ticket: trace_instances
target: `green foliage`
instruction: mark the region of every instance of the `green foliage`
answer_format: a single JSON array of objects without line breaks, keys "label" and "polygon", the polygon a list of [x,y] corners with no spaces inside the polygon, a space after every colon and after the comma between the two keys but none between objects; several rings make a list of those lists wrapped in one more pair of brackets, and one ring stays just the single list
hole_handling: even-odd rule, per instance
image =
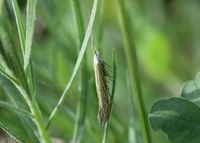
[{"label": "green foliage", "polygon": [[20,13],[20,10],[18,5],[17,0],[12,0],[12,4],[15,16],[17,26],[18,30],[19,37],[22,51],[23,55],[25,52],[25,31],[23,22],[22,17]]},{"label": "green foliage", "polygon": [[25,45],[24,60],[24,69],[26,70],[29,63],[29,61],[31,53],[31,48],[33,36],[34,30],[34,24],[36,17],[36,8],[37,0],[28,0],[27,3],[27,12],[26,27],[26,36]]},{"label": "green foliage", "polygon": [[[112,0],[108,1],[102,0],[63,0],[0,0],[0,129],[0,140],[5,137],[5,133],[14,138],[16,142],[35,143],[44,143],[56,140],[67,142],[93,143],[97,142],[122,143],[139,143],[150,142],[150,137],[154,143],[170,143],[161,132],[148,131],[148,122],[146,113],[154,101],[164,97],[153,105],[150,115],[150,121],[154,130],[162,130],[172,142],[199,142],[199,89],[200,75],[183,85],[180,98],[174,97],[178,93],[183,82],[191,78],[199,69],[200,50],[199,46],[200,4],[195,0],[176,0],[172,1],[160,0],[155,0],[151,2],[142,0]],[[92,34],[94,44],[108,65],[112,65],[112,48],[116,50],[116,61],[117,73],[112,67],[107,69],[109,74],[116,72],[116,83],[115,93],[112,105],[112,113],[105,127],[101,127],[97,122],[98,103],[95,89],[94,76],[92,65],[93,54],[89,39]],[[46,126],[50,116],[54,118],[47,131]],[[109,90],[112,91],[112,84],[109,84]],[[51,116],[52,111],[56,110],[55,114]],[[89,32],[85,33],[88,26]],[[173,97],[166,99],[169,95]],[[93,14],[91,19],[91,9]]]},{"label": "green foliage", "polygon": [[69,81],[65,87],[65,88],[61,96],[61,97],[58,102],[51,114],[49,118],[49,120],[47,124],[47,128],[48,128],[57,111],[59,107],[62,103],[66,94],[70,87],[72,83],[72,82],[74,79],[82,60],[87,47],[88,42],[91,35],[92,30],[95,17],[98,3],[98,0],[94,0],[94,1],[92,9],[90,18],[87,29],[86,28],[86,33],[82,44],[81,47],[81,49],[76,63],[71,77]]},{"label": "green foliage", "polygon": [[195,79],[195,80],[190,81],[185,84],[182,89],[181,96],[183,96],[179,98],[177,97],[172,97],[168,99],[162,99],[156,102],[152,107],[149,116],[150,121],[151,125],[154,130],[162,130],[168,137],[171,142],[176,143],[187,143],[189,142],[198,143],[200,140],[199,128],[200,124],[200,109],[198,100],[200,95],[199,90],[200,78],[199,73]]},{"label": "green foliage", "polygon": [[0,101],[0,106],[1,106],[5,108],[16,113],[23,115],[30,118],[32,116],[29,112],[14,106],[13,105],[9,103],[4,101]]},{"label": "green foliage", "polygon": [[189,100],[199,106],[200,106],[199,97],[200,99],[199,95],[200,97],[200,73],[198,73],[195,79],[187,82],[185,83],[182,89],[181,96]]},{"label": "green foliage", "polygon": [[150,130],[148,122],[147,116],[143,99],[141,90],[141,86],[139,77],[138,72],[138,67],[137,58],[136,49],[134,41],[133,32],[131,24],[130,18],[126,10],[125,4],[123,0],[119,0],[120,14],[121,12],[122,21],[121,19],[123,29],[124,37],[124,41],[125,45],[124,50],[126,55],[126,59],[128,64],[129,73],[131,80],[132,89],[134,94],[134,96],[137,106],[137,112],[138,110],[140,120],[139,120],[141,127],[141,131],[142,129],[144,143],[149,143],[153,142],[151,140]]},{"label": "green foliage", "polygon": [[111,95],[110,102],[110,108],[111,112],[109,116],[109,118],[104,127],[104,132],[103,136],[102,143],[106,143],[107,141],[108,131],[110,124],[110,120],[112,113],[112,108],[114,97],[115,90],[116,80],[116,75],[117,71],[116,67],[117,69],[116,64],[116,56],[115,49],[113,49],[112,58],[113,63],[112,67],[113,65],[113,69],[112,78],[113,78],[112,85]]},{"label": "green foliage", "polygon": [[3,124],[0,122],[0,128],[4,131],[13,139],[19,143],[24,143],[24,141],[23,141],[14,133],[7,127]]},{"label": "green foliage", "polygon": [[200,141],[199,134],[199,127],[200,111],[199,107],[185,99],[181,98],[174,98],[176,97],[168,99],[162,100],[160,100],[153,105],[149,116],[152,127],[155,130],[161,129],[162,131],[168,135],[170,141],[174,143],[186,143],[190,142],[197,143]]}]

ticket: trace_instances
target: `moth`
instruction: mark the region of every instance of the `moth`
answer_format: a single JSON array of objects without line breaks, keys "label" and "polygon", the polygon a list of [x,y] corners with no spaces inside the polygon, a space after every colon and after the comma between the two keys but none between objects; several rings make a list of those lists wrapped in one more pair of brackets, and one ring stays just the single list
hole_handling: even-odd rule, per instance
[{"label": "moth", "polygon": [[110,94],[108,84],[108,80],[112,78],[111,77],[108,73],[106,67],[107,66],[105,62],[103,60],[101,56],[98,51],[94,48],[93,47],[94,55],[93,63],[94,69],[95,81],[97,94],[98,96],[98,104],[99,106],[97,118],[100,124],[103,125],[106,123],[109,117],[110,113]]}]

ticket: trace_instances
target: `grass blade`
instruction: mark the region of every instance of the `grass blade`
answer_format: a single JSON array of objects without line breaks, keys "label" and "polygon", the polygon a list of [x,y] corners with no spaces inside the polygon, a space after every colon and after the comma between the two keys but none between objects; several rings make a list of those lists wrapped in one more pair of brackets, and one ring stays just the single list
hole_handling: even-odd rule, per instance
[{"label": "grass blade", "polygon": [[103,51],[102,48],[103,42],[104,28],[105,23],[104,22],[104,18],[105,4],[105,0],[101,0],[99,6],[99,16],[100,14],[99,19],[98,26],[98,30],[97,34],[98,32],[97,39],[97,48],[99,52],[103,55]]},{"label": "grass blade", "polygon": [[24,69],[26,70],[29,63],[31,52],[31,48],[33,36],[34,30],[34,22],[36,18],[36,8],[37,0],[28,0],[27,3],[27,12],[26,27],[26,35],[25,46],[24,61]]},{"label": "grass blade", "polygon": [[24,56],[25,44],[25,34],[24,25],[20,11],[17,1],[18,0],[12,0],[12,6],[13,8],[16,21],[18,31],[21,47],[21,49]]},{"label": "grass blade", "polygon": [[[24,139],[26,138],[27,139],[23,141],[30,142],[30,137],[33,141],[32,142],[34,143],[39,141],[39,139],[36,131],[36,127],[34,126],[32,121],[30,120],[33,120],[32,114],[28,119],[26,116],[20,116],[23,114],[17,114],[18,118],[19,117],[21,125],[22,125],[23,129],[22,129],[25,134],[26,134]],[[15,90],[11,90],[10,88],[11,88],[6,82],[2,84],[4,84],[3,90],[4,89],[6,93],[6,95],[8,98],[8,99],[13,106],[17,108],[22,108],[26,110],[27,110],[25,106],[24,105],[23,101],[19,101],[17,95],[16,97],[15,93],[16,95]]]},{"label": "grass blade", "polygon": [[2,123],[0,121],[0,128],[13,139],[17,142],[20,143],[26,143],[21,139],[7,127]]},{"label": "grass blade", "polygon": [[82,60],[88,44],[89,38],[90,38],[93,27],[94,20],[96,15],[96,12],[98,4],[98,0],[94,0],[91,14],[87,28],[85,36],[83,42],[81,46],[81,49],[76,63],[71,77],[64,90],[57,104],[53,110],[49,118],[49,120],[47,124],[47,128],[48,128],[52,120],[57,112],[57,111],[59,107],[62,103],[64,99],[66,94],[70,87],[74,79]]},{"label": "grass blade", "polygon": [[11,104],[7,102],[3,101],[0,100],[0,106],[5,108],[13,112],[18,113],[27,117],[31,118],[32,115],[27,111],[24,110],[14,106]]},{"label": "grass blade", "polygon": [[133,31],[131,26],[132,26],[126,9],[124,0],[118,0],[119,6],[120,11],[122,19],[122,24],[124,37],[125,47],[125,52],[128,65],[132,88],[134,94],[135,102],[137,106],[137,110],[138,110],[141,127],[144,139],[144,143],[151,143],[151,136],[150,131],[147,114],[146,113],[144,103],[142,98],[141,87],[138,73],[138,69],[137,60],[136,51],[134,43]]},{"label": "grass blade", "polygon": [[18,82],[16,78],[14,76],[13,72],[10,70],[5,61],[1,54],[0,55],[0,74],[1,74],[11,81],[14,82],[18,83],[16,82]]},{"label": "grass blade", "polygon": [[115,49],[113,49],[112,62],[113,60],[113,71],[112,75],[113,79],[112,84],[112,88],[110,102],[110,108],[111,112],[110,113],[109,118],[104,127],[104,131],[103,136],[102,143],[106,143],[107,142],[107,138],[109,127],[111,114],[112,112],[112,108],[114,96],[115,91],[116,79],[116,71],[117,73],[116,64],[116,56]]},{"label": "grass blade", "polygon": [[[78,102],[77,106],[76,117],[73,135],[72,143],[81,142],[82,137],[84,132],[83,132],[85,121],[86,112],[87,102],[87,98],[88,94],[87,89],[88,80],[87,75],[87,53],[85,53],[82,64],[80,67],[80,78],[79,83],[81,88],[80,89]],[[73,9],[75,14],[75,19],[78,31],[79,39],[79,48],[81,45],[81,41],[83,40],[85,31],[83,18],[80,4],[79,0],[72,0]]]},{"label": "grass blade", "polygon": [[84,33],[85,31],[83,18],[80,4],[79,0],[72,0],[72,3],[75,15],[75,18],[78,30],[79,39],[79,43],[80,45],[84,37]]},{"label": "grass blade", "polygon": [[[17,51],[16,52],[16,48],[13,47],[11,42],[10,37],[5,30],[1,26],[0,29],[0,38],[3,44],[3,47],[0,47],[0,50],[3,51],[4,54],[1,56],[5,56],[2,58],[4,58],[7,65],[14,75],[19,81],[18,83],[14,83],[15,85],[18,84],[23,87],[26,91],[29,91],[28,83],[27,82],[25,73],[23,69],[23,66],[20,60],[20,58]],[[28,92],[28,96],[29,94],[31,92]],[[7,74],[9,74],[8,72]]]}]

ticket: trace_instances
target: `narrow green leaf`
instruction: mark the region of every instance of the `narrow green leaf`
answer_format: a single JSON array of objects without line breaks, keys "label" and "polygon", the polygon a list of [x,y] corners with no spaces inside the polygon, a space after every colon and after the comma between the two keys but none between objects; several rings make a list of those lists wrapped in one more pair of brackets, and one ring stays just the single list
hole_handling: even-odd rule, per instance
[{"label": "narrow green leaf", "polygon": [[194,103],[199,106],[200,106],[200,73],[198,73],[195,79],[187,82],[185,83],[182,89],[181,94],[182,97],[186,98]]},{"label": "narrow green leaf", "polygon": [[[87,64],[87,53],[85,53],[82,63],[80,67],[80,77],[79,84],[80,88],[79,93],[79,99],[77,104],[76,115],[75,123],[74,128],[72,141],[73,143],[78,142],[82,142],[82,138],[84,133],[85,120],[87,103],[88,92],[87,91],[88,83]],[[72,5],[75,14],[74,15],[76,24],[78,31],[79,39],[78,37],[79,42],[78,47],[82,46],[81,45],[81,43],[84,37],[85,31],[83,16],[82,14],[80,2],[79,0],[71,0],[73,7]]]},{"label": "narrow green leaf", "polygon": [[6,133],[13,139],[17,142],[20,143],[26,143],[21,139],[7,127],[6,128],[6,124],[5,126],[4,124],[0,122],[0,128]]},{"label": "narrow green leaf", "polygon": [[134,36],[131,22],[125,3],[127,1],[123,0],[118,0],[118,3],[121,15],[121,20],[123,32],[124,44],[125,44],[124,49],[126,56],[127,64],[128,66],[130,79],[133,93],[133,95],[137,109],[139,118],[139,121],[143,137],[143,139],[144,143],[150,143],[152,142],[151,138],[151,134],[149,125],[148,118],[145,108],[144,101],[143,101],[141,85],[139,75],[137,59],[137,54],[135,45],[134,40]]},{"label": "narrow green leaf", "polygon": [[53,110],[49,118],[49,120],[47,124],[47,128],[48,128],[52,120],[57,112],[58,109],[62,103],[64,99],[66,94],[70,87],[74,79],[82,60],[87,47],[88,42],[93,28],[93,25],[96,14],[96,12],[98,4],[98,0],[94,0],[91,14],[87,28],[86,33],[84,37],[83,43],[82,43],[80,52],[74,68],[72,75],[63,92],[60,99],[59,100],[57,104]]},{"label": "narrow green leaf", "polygon": [[[4,28],[3,30],[1,26],[0,28],[0,38],[3,44],[3,47],[0,47],[1,48],[0,50],[4,52],[4,57],[6,64],[12,72],[16,78],[21,82],[19,83],[14,83],[15,85],[18,84],[18,86],[22,86],[28,93],[28,95],[30,94],[29,91],[29,89],[25,73],[17,51],[16,52],[16,48],[13,48],[12,43],[11,43],[9,35],[6,32]],[[7,74],[9,75],[8,72]]]},{"label": "narrow green leaf", "polygon": [[3,101],[0,100],[0,106],[1,106],[13,112],[18,113],[27,117],[31,118],[32,116],[29,112],[14,106],[11,104],[7,102]]},{"label": "narrow green leaf", "polygon": [[199,143],[200,141],[200,108],[196,105],[189,101],[183,98],[171,97],[173,98],[159,100],[152,106],[149,117],[151,125],[154,130],[161,130],[168,136],[169,140],[173,143]]},{"label": "narrow green leaf", "polygon": [[117,70],[116,67],[117,69],[116,64],[116,54],[115,56],[116,52],[115,54],[115,49],[113,49],[112,62],[113,60],[113,69],[112,78],[113,76],[112,87],[111,95],[110,104],[110,108],[111,112],[110,113],[109,118],[104,127],[104,131],[103,136],[102,143],[106,143],[107,141],[108,130],[110,125],[110,119],[112,111],[112,108],[114,96],[115,91],[116,77]]},{"label": "narrow green leaf", "polygon": [[21,49],[24,56],[25,44],[25,33],[23,20],[21,15],[20,10],[18,5],[17,0],[12,0],[12,6],[14,11],[17,27],[19,36],[21,47]]},{"label": "narrow green leaf", "polygon": [[0,74],[1,74],[11,81],[14,82],[18,83],[17,82],[17,80],[14,76],[13,72],[10,70],[2,56],[1,54],[0,57]]},{"label": "narrow green leaf", "polygon": [[104,29],[105,17],[104,13],[105,9],[105,0],[101,0],[99,6],[99,17],[98,26],[98,30],[97,34],[98,32],[97,39],[97,48],[99,52],[103,55],[102,44],[103,46],[103,39]]},{"label": "narrow green leaf", "polygon": [[79,0],[70,0],[72,1],[73,9],[75,14],[75,18],[78,31],[79,39],[79,43],[80,45],[84,37],[85,30],[83,18],[82,14],[81,7]]},{"label": "narrow green leaf", "polygon": [[24,61],[24,69],[26,70],[29,63],[31,52],[31,47],[33,38],[34,28],[34,24],[36,17],[36,8],[37,0],[28,0],[27,3],[27,12],[26,27],[26,35],[25,46]]},{"label": "narrow green leaf", "polygon": [[[22,129],[24,133],[23,134],[24,141],[29,142],[30,142],[30,138],[31,138],[33,143],[38,142],[39,138],[38,137],[37,132],[35,132],[36,128],[33,124],[32,120],[33,120],[32,116],[31,114],[29,118],[25,117],[27,116],[22,116],[22,114],[17,114],[17,116],[18,116],[20,120],[19,124],[23,125],[22,126],[21,130]],[[27,110],[26,106],[24,106],[24,101],[19,99],[18,95],[16,95],[16,90],[13,90],[10,84],[9,85],[7,81],[3,81],[5,82],[1,83],[6,93],[6,95],[11,103],[14,107],[19,108],[25,109]]]}]

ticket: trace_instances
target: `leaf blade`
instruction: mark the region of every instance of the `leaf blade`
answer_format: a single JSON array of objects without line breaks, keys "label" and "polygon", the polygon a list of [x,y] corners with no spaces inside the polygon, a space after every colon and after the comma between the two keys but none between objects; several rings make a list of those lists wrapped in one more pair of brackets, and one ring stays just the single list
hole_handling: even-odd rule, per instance
[{"label": "leaf blade", "polygon": [[31,52],[32,41],[33,37],[34,29],[34,24],[36,17],[36,8],[37,0],[28,0],[27,3],[28,1],[27,6],[27,13],[26,28],[26,33],[25,46],[24,61],[24,69],[26,70],[29,63]]},{"label": "leaf blade", "polygon": [[98,0],[94,0],[92,10],[89,21],[87,28],[86,33],[84,37],[83,43],[82,43],[80,52],[77,60],[73,71],[72,76],[71,76],[69,81],[65,87],[65,88],[61,96],[61,97],[53,110],[50,116],[47,124],[47,128],[48,128],[52,120],[57,112],[58,109],[62,103],[64,99],[66,94],[70,87],[75,77],[75,75],[76,75],[82,60],[87,47],[88,42],[91,35],[91,34],[93,27],[94,20],[96,16],[96,13],[98,4]]},{"label": "leaf blade", "polygon": [[11,111],[18,113],[30,118],[32,116],[29,112],[22,109],[18,107],[13,106],[13,105],[8,102],[7,102],[0,100],[0,106]]},{"label": "leaf blade", "polygon": [[200,132],[199,134],[200,128],[200,108],[196,105],[189,101],[183,98],[171,97],[173,98],[159,100],[152,106],[149,117],[151,125],[154,131],[155,130],[161,130],[168,136],[169,140],[173,143],[186,143],[190,142],[197,143],[200,141]]},{"label": "leaf blade", "polygon": [[1,122],[0,123],[0,128],[13,139],[17,142],[20,143],[26,143],[21,139],[14,133],[5,125]]},{"label": "leaf blade", "polygon": [[14,12],[16,22],[19,36],[21,47],[22,52],[24,55],[25,45],[25,32],[24,25],[20,11],[19,5],[18,4],[16,0],[12,0],[12,5]]},{"label": "leaf blade", "polygon": [[186,82],[182,88],[181,92],[181,96],[189,100],[199,106],[200,106],[200,73],[198,73],[194,80],[193,80]]}]

